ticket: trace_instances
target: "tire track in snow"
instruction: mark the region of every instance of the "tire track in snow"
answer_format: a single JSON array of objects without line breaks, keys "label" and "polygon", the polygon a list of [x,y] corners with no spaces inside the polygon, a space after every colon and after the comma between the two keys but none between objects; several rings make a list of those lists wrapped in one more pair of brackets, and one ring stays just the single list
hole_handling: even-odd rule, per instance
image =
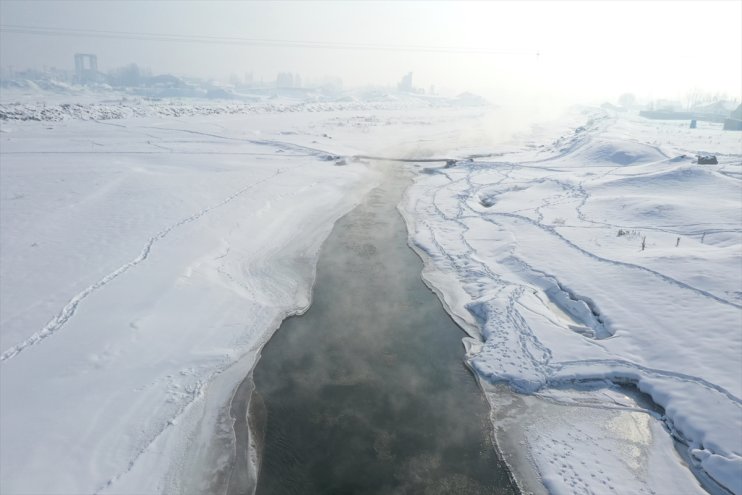
[{"label": "tire track in snow", "polygon": [[71,298],[67,304],[47,323],[45,327],[22,342],[4,351],[0,357],[0,362],[4,362],[13,358],[24,350],[41,342],[58,331],[74,316],[80,303],[91,294],[97,291],[130,269],[146,260],[155,244],[164,238],[172,231],[182,226],[197,220],[211,211],[228,203],[248,191],[272,179],[281,174],[281,170],[277,170],[274,174],[244,187],[214,205],[205,208],[165,228],[149,239],[137,257],[113,271]]}]

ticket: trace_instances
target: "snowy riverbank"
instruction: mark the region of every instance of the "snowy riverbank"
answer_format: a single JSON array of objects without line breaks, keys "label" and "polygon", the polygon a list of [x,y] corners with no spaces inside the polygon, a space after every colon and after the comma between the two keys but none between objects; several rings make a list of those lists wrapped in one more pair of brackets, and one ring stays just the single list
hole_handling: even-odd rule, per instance
[{"label": "snowy riverbank", "polygon": [[[613,384],[634,384],[665,412],[657,416],[709,488],[721,487],[734,493],[742,493],[742,296],[741,208],[742,136],[714,126],[687,130],[687,123],[647,121],[637,117],[609,115],[599,111],[584,111],[584,125],[529,150],[486,160],[469,161],[419,177],[403,204],[413,244],[427,262],[425,279],[445,300],[450,312],[472,333],[467,360],[484,382],[509,384],[514,391],[543,395],[553,401],[618,409]],[[601,477],[553,463],[551,441],[565,440],[565,432],[546,429],[528,439],[531,460],[552,493],[605,489]],[[650,456],[641,457],[642,465],[628,469],[632,479],[616,491],[662,493],[683,463],[676,454],[676,470],[646,472]],[[570,451],[569,462],[593,465],[596,457],[606,457],[616,442],[597,442],[587,434],[574,433],[573,442],[597,445],[596,449]],[[717,153],[721,164],[709,167],[693,164],[693,155],[700,151]],[[606,392],[580,399],[580,389],[602,383]]]},{"label": "snowy riverbank", "polygon": [[202,490],[211,474],[203,473],[229,461],[212,448],[215,439],[224,438],[225,411],[232,393],[251,368],[263,343],[286,315],[302,311],[308,306],[318,250],[337,219],[352,208],[376,183],[376,174],[363,163],[333,157],[402,149],[422,153],[440,143],[459,142],[460,134],[449,122],[460,121],[473,128],[483,109],[453,107],[440,110],[342,111],[133,118],[102,122],[67,119],[59,122],[5,121],[0,124],[2,254],[0,332],[0,491],[10,493],[164,493]]},{"label": "snowy riverbank", "polygon": [[2,246],[2,486],[8,493],[170,492],[182,473],[169,473],[172,459],[184,455],[213,396],[225,399],[241,376],[218,380],[237,363],[248,370],[260,344],[285,316],[308,306],[315,256],[336,219],[350,209],[374,180],[361,164],[338,167],[313,151],[239,141],[243,131],[236,125],[217,130],[213,123],[179,122],[180,131],[158,128],[159,122],[150,121],[116,127],[76,121],[54,129],[18,127],[3,135]]}]

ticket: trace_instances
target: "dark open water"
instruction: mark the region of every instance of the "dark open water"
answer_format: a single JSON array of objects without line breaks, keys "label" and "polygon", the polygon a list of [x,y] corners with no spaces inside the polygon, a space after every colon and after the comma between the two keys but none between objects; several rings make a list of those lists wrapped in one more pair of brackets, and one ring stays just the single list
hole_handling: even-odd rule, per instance
[{"label": "dark open water", "polygon": [[494,450],[488,406],[475,381],[463,363],[462,331],[447,315],[436,296],[421,281],[422,262],[407,245],[406,227],[396,208],[409,177],[403,171],[391,169],[386,182],[368,195],[362,204],[338,222],[321,251],[311,308],[302,316],[287,319],[265,347],[253,374],[256,390],[253,408],[261,412],[258,427],[263,430],[261,458],[257,494],[517,494],[506,467]]}]

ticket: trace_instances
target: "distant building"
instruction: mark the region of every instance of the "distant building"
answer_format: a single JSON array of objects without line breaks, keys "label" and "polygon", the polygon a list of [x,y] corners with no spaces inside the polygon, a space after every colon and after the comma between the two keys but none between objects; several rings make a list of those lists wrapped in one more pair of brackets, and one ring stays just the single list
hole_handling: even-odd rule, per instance
[{"label": "distant building", "polygon": [[724,122],[724,130],[731,130],[742,131],[742,104],[740,104],[730,115]]},{"label": "distant building", "polygon": [[407,73],[400,81],[397,86],[399,91],[410,92],[413,90],[412,81],[412,72]]},{"label": "distant building", "polygon": [[692,107],[691,111],[698,113],[714,115],[719,115],[724,117],[728,116],[730,112],[734,110],[736,106],[733,101],[719,100],[709,103],[696,105]]},{"label": "distant building", "polygon": [[88,54],[78,53],[74,55],[75,67],[75,78],[77,83],[84,84],[90,82],[97,82],[100,78],[100,74],[98,71],[97,56],[94,54]]},{"label": "distant building", "polygon": [[734,107],[734,103],[728,101],[720,100],[702,105],[694,105],[690,111],[679,111],[668,105],[663,106],[656,109],[644,110],[640,111],[640,116],[651,119],[674,120],[693,120],[720,123],[724,123],[724,129],[737,130],[738,125],[735,121],[740,121],[739,111],[739,107],[730,114],[730,109]]}]

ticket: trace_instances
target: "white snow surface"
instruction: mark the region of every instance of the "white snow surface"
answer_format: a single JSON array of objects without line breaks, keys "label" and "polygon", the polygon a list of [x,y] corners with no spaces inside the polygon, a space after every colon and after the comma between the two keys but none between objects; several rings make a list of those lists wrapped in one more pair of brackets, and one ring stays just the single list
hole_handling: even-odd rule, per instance
[{"label": "white snow surface", "polygon": [[[0,493],[202,493],[208,490],[214,442],[223,434],[224,414],[233,391],[250,371],[264,342],[286,316],[308,308],[318,250],[337,219],[352,208],[378,182],[377,172],[363,162],[337,157],[408,150],[431,154],[438,143],[462,142],[461,132],[451,126],[453,120],[474,128],[484,109],[448,103],[437,110],[424,102],[416,108],[379,110],[372,101],[351,106],[305,107],[287,113],[268,105],[260,112],[225,112],[218,102],[208,112],[189,105],[149,105],[143,114],[101,121],[85,115],[38,121],[6,120],[0,123],[0,293]],[[182,107],[187,110],[166,118],[158,109]],[[85,100],[79,109],[109,107]]]},{"label": "white snow surface", "polygon": [[[311,150],[235,140],[244,134],[235,121],[218,130],[210,123],[179,123],[184,130],[171,130],[150,121],[122,127],[76,122],[49,130],[30,126],[2,136],[2,338],[1,465],[3,493],[82,493],[119,491],[119,482],[176,422],[196,420],[190,410],[214,379],[242,358],[254,359],[256,348],[285,315],[301,311],[308,306],[313,262],[334,221],[352,206],[372,176],[360,165],[336,167]],[[167,493],[171,490],[155,477],[131,489]]]},{"label": "white snow surface", "polygon": [[[430,168],[418,177],[400,206],[410,230],[410,242],[425,260],[424,278],[471,337],[465,340],[468,362],[484,382],[507,383],[514,391],[565,400],[565,390],[598,381],[635,384],[665,412],[617,414],[609,394],[591,394],[592,419],[570,412],[527,431],[524,441],[542,481],[554,493],[659,493],[655,488],[689,483],[670,439],[676,438],[696,471],[732,493],[742,493],[742,163],[742,136],[710,124],[691,130],[686,123],[654,121],[582,108],[554,122],[526,127],[527,118],[445,99],[368,95],[319,101],[268,100],[255,102],[130,101],[114,94],[73,99],[31,93],[15,100],[4,94],[0,108],[0,493],[200,493],[210,488],[202,470],[232,392],[255,363],[260,348],[283,318],[308,307],[318,250],[335,222],[377,183],[377,173],[349,155],[461,158],[453,168]],[[717,154],[720,165],[699,167],[691,159],[698,152]],[[645,432],[641,439],[625,438],[632,428]],[[629,422],[612,433],[601,426]],[[514,131],[523,132],[504,144],[500,140]]]},{"label": "white snow surface", "polygon": [[[456,166],[421,175],[408,191],[403,206],[414,246],[426,261],[425,279],[441,296],[449,310],[470,333],[467,361],[485,382],[509,384],[518,393],[543,393],[554,387],[575,386],[595,380],[634,384],[664,410],[664,427],[678,441],[696,471],[735,495],[742,491],[742,135],[709,125],[689,130],[687,122],[648,121],[634,116],[582,110],[584,124],[552,141],[493,158],[457,162]],[[559,423],[531,437],[528,444],[543,481],[553,493],[608,493],[608,489],[576,461],[593,458],[602,449],[579,445],[580,434],[571,434],[569,425]],[[570,447],[570,469],[555,468],[549,452]],[[695,165],[693,156],[700,151],[717,154],[719,166]],[[636,484],[615,484],[610,493],[638,493]],[[646,483],[639,491],[653,493]],[[597,407],[616,406],[609,400]]]},{"label": "white snow surface", "polygon": [[4,88],[0,95],[0,120],[22,121],[113,120],[141,117],[173,117],[213,115],[231,115],[321,112],[385,110],[406,110],[446,108],[480,107],[489,105],[483,100],[479,101],[471,96],[464,95],[454,98],[406,93],[392,93],[381,91],[358,91],[335,94],[297,90],[267,89],[258,94],[228,99],[182,98],[157,98],[134,94],[124,94],[111,88],[94,90],[78,86],[67,87],[60,91],[46,91],[29,82],[29,86],[24,88]]}]

